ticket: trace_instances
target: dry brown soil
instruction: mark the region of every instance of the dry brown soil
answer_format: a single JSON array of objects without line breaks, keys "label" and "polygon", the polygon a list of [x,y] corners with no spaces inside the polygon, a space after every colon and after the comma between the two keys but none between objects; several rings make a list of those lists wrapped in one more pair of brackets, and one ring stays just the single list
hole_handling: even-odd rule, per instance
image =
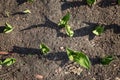
[{"label": "dry brown soil", "polygon": [[[13,57],[17,60],[15,64],[9,67],[3,66],[0,70],[0,79],[3,80],[38,80],[35,75],[39,75],[43,76],[43,80],[117,80],[117,78],[120,78],[120,6],[116,4],[115,0],[97,0],[97,3],[91,7],[87,6],[85,0],[62,0],[64,1],[56,0],[36,0],[32,3],[25,2],[24,0],[0,0],[0,51],[8,51],[13,54],[7,55],[0,55],[0,59],[2,60],[6,58]],[[69,61],[65,51],[66,46],[74,50],[81,51],[85,53],[90,59],[92,63],[91,69],[87,70],[80,66],[74,63]],[[60,29],[57,25],[58,21],[68,12],[72,13],[71,14],[71,18],[69,22],[70,26],[71,26],[75,33],[73,37],[68,37],[65,33],[65,31]],[[51,48],[51,50],[49,54],[45,56],[41,55],[41,53],[39,49],[39,46],[41,42],[45,43],[47,45]],[[104,66],[100,64],[100,58],[101,58],[108,55],[111,55],[115,57],[115,60],[113,61],[108,65]],[[99,36],[95,36],[92,32],[92,31],[95,27],[97,24],[101,24],[105,26],[105,31]],[[14,30],[10,33],[6,34],[2,32],[4,27],[5,22],[7,22],[12,25],[14,26]],[[28,9],[33,13],[29,14],[21,14],[20,12],[26,10],[24,9]],[[75,74],[74,71],[78,71],[80,69],[79,68],[83,70],[79,75]],[[7,11],[11,14],[8,18],[6,15],[6,10]]]}]

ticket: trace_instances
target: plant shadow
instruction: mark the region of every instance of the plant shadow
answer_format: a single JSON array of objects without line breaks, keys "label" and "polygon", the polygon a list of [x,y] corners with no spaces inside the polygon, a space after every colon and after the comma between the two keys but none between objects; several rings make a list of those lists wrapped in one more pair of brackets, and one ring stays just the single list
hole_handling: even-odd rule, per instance
[{"label": "plant shadow", "polygon": [[118,4],[117,1],[118,0],[100,0],[102,1],[98,3],[99,7],[105,8],[110,6],[114,6]]},{"label": "plant shadow", "polygon": [[[30,55],[28,54],[33,55],[37,54],[40,59],[42,58],[43,60],[43,58],[50,61],[56,61],[54,62],[60,61],[59,67],[60,65],[61,67],[65,65],[65,64],[69,62],[69,60],[68,56],[66,52],[59,52],[53,53],[49,53],[46,55],[44,55],[42,54],[40,49],[31,48],[27,48],[23,47],[13,46],[13,51],[12,49],[11,53],[17,53],[21,55],[19,56],[23,56],[22,57],[26,55]],[[100,62],[101,58],[98,56],[94,57],[96,58],[90,58],[91,64],[93,65],[100,64]]]},{"label": "plant shadow", "polygon": [[16,1],[18,4],[19,5],[23,4],[24,3],[28,1],[26,0],[16,0]]},{"label": "plant shadow", "polygon": [[75,35],[74,33],[74,37],[82,37],[88,35],[89,36],[89,40],[92,40],[95,36],[92,32],[98,24],[96,23],[95,23],[83,22],[89,26],[78,29],[74,31]]},{"label": "plant shadow", "polygon": [[3,33],[4,32],[5,26],[0,26],[0,33]]},{"label": "plant shadow", "polygon": [[85,0],[79,1],[71,1],[73,2],[69,1],[63,0],[60,2],[65,2],[61,5],[61,9],[64,10],[71,8],[78,7],[83,6],[81,5],[86,5],[86,1]]},{"label": "plant shadow", "polygon": [[95,58],[90,58],[91,64],[94,65],[102,63],[101,62],[100,63],[101,59],[99,56],[95,56]]},{"label": "plant shadow", "polygon": [[20,12],[16,12],[12,14],[13,16],[18,15],[25,15],[27,13]]},{"label": "plant shadow", "polygon": [[[97,36],[91,32],[95,29],[96,25],[97,26],[101,24],[95,23],[83,22],[89,26],[78,29],[74,31],[75,35],[74,33],[74,37],[82,37],[88,35],[90,41],[91,40],[95,38],[93,37]],[[102,24],[104,27],[104,32],[111,29],[113,30],[113,33],[118,34],[120,33],[120,26],[118,24],[114,24],[106,25]]]},{"label": "plant shadow", "polygon": [[31,29],[39,27],[47,27],[53,29],[55,29],[57,34],[57,37],[61,37],[59,36],[63,37],[67,37],[68,36],[60,31],[62,28],[63,27],[59,27],[58,24],[55,23],[49,19],[45,16],[45,23],[43,24],[32,25],[26,28],[21,30],[22,31]]},{"label": "plant shadow", "polygon": [[9,53],[16,53],[20,54],[20,56],[30,55],[28,54],[33,55],[37,54],[40,59],[43,58],[48,59],[46,60],[57,61],[61,61],[60,66],[63,66],[66,62],[67,64],[68,59],[67,54],[64,52],[50,53],[46,55],[42,55],[42,53],[40,49],[31,48],[27,48],[23,47],[13,46],[13,50]]},{"label": "plant shadow", "polygon": [[111,29],[113,29],[113,31],[115,34],[119,34],[120,32],[120,26],[117,24],[109,24],[111,25],[106,25],[105,27],[105,31]]}]

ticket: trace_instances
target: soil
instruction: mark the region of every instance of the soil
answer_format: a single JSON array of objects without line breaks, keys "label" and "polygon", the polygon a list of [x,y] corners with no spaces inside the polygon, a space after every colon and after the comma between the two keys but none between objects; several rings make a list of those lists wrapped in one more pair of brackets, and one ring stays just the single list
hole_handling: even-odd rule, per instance
[{"label": "soil", "polygon": [[[61,0],[63,1],[57,0],[36,0],[32,3],[27,2],[24,0],[1,0],[0,5],[0,51],[7,51],[13,54],[6,55],[0,55],[1,60],[11,57],[16,58],[16,63],[9,67],[3,66],[0,70],[0,79],[3,80],[120,80],[120,24],[120,6],[116,4],[116,0],[97,0],[96,4],[90,7],[86,4],[85,0]],[[92,63],[91,69],[88,70],[73,62],[69,61],[65,50],[66,46],[74,50],[81,51],[85,53],[90,59]],[[71,16],[69,23],[75,33],[72,38],[67,36],[64,31],[60,29],[57,25],[58,21],[68,12],[70,12]],[[108,55],[115,56],[115,60],[108,65],[104,66],[100,64],[100,58]],[[105,29],[104,33],[99,36],[95,36],[91,31],[99,24],[104,25]],[[41,55],[40,51],[39,46],[42,42],[49,46],[51,50],[49,54],[45,56]],[[2,33],[5,21],[14,26],[14,30],[10,33],[6,34]],[[25,10],[28,9],[33,13],[29,14],[21,14],[20,12]],[[6,14],[5,15],[6,11],[10,13],[9,18]],[[41,79],[36,79],[39,77],[44,77]]]}]

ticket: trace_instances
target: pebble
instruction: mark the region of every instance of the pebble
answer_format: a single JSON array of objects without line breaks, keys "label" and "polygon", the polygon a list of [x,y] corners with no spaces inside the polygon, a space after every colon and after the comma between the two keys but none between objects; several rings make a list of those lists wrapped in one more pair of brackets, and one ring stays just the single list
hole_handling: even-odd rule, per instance
[{"label": "pebble", "polygon": [[116,77],[115,80],[120,80],[120,78],[118,77]]},{"label": "pebble", "polygon": [[92,80],[96,80],[93,76]]},{"label": "pebble", "polygon": [[61,50],[65,50],[64,49],[63,45],[62,47],[60,47]]},{"label": "pebble", "polygon": [[2,65],[0,65],[0,71],[2,69]]}]

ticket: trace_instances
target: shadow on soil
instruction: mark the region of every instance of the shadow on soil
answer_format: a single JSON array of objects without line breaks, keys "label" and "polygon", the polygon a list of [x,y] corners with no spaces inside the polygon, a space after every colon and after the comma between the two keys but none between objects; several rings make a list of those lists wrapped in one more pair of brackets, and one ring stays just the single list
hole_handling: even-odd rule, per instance
[{"label": "shadow on soil", "polygon": [[65,2],[61,5],[61,9],[64,10],[71,8],[78,7],[83,6],[81,5],[86,5],[86,1],[85,0],[79,1],[74,1],[70,2],[70,1],[63,0],[60,2]]},{"label": "shadow on soil", "polygon": [[[95,27],[99,25],[98,23],[95,23],[83,22],[89,26],[78,29],[74,31],[75,35],[74,33],[74,37],[82,37],[88,35],[89,36],[89,40],[90,40],[94,39],[95,35],[91,32],[95,29]],[[104,25],[103,23],[104,29],[104,31],[112,29],[110,30],[113,30],[113,33],[118,34],[120,33],[120,26],[116,24]]]},{"label": "shadow on soil", "polygon": [[98,56],[94,57],[96,58],[90,58],[90,60],[92,64],[93,65],[100,64],[101,58]]},{"label": "shadow on soil", "polygon": [[16,0],[19,6],[20,5],[24,3],[28,1],[26,0]]},{"label": "shadow on soil", "polygon": [[[12,51],[11,52],[13,53],[17,53],[21,55],[23,54],[24,55],[33,55],[37,54],[41,60],[41,58],[44,58],[48,60],[57,61],[61,61],[60,65],[58,66],[62,66],[61,67],[65,65],[69,60],[67,55],[66,52],[60,52],[54,53],[50,53],[46,55],[42,55],[41,51],[40,50],[40,49],[31,48],[27,48],[23,47],[14,46]],[[100,64],[100,58],[98,57],[94,57],[96,58],[90,58],[92,65],[99,64]]]},{"label": "shadow on soil", "polygon": [[89,36],[89,40],[92,40],[95,36],[92,32],[98,24],[96,23],[95,23],[83,22],[88,25],[88,26],[78,29],[74,31],[75,35],[74,33],[74,37],[82,37],[88,35]]},{"label": "shadow on soil", "polygon": [[117,24],[109,24],[111,25],[106,25],[105,27],[105,31],[111,29],[112,29],[115,34],[119,34],[120,32],[120,26]]},{"label": "shadow on soil", "polygon": [[[88,26],[75,30],[74,31],[74,36],[72,37],[81,37],[89,35],[87,36],[89,36],[89,40],[95,39],[94,38],[95,36],[96,35],[91,32],[95,29],[95,27],[99,25],[98,23],[82,22],[84,23],[88,25]],[[57,37],[68,37],[68,36],[60,31],[62,28],[63,27],[60,27],[55,23],[49,19],[45,16],[45,22],[46,23],[42,24],[33,25],[27,28],[20,30],[22,31],[31,29],[39,27],[47,27],[53,29],[55,29],[57,33]],[[103,23],[104,28],[105,26],[105,31],[109,29],[113,29],[114,33],[118,34],[119,32],[120,34],[120,26],[116,24],[104,25]]]},{"label": "shadow on soil", "polygon": [[3,33],[4,32],[5,26],[0,26],[0,33]]},{"label": "shadow on soil", "polygon": [[59,31],[63,28],[61,27],[59,27],[58,24],[55,23],[49,19],[45,16],[45,23],[43,24],[31,25],[30,27],[20,30],[22,31],[31,29],[39,27],[47,27],[53,29],[55,29],[57,33],[57,37],[61,37],[59,36],[63,37],[67,37],[67,35]]},{"label": "shadow on soil", "polygon": [[114,6],[118,4],[117,1],[118,0],[101,0],[101,2],[97,4],[101,7],[104,8],[111,6]]},{"label": "shadow on soil", "polygon": [[26,13],[21,12],[17,12],[12,14],[13,16],[18,15],[25,15]]},{"label": "shadow on soil", "polygon": [[23,47],[13,46],[13,51],[12,49],[11,53],[17,53],[21,55],[22,56],[29,55],[33,55],[37,54],[41,60],[41,58],[44,58],[48,60],[57,61],[61,61],[60,67],[61,66],[62,66],[66,63],[67,63],[69,59],[68,58],[66,53],[64,52],[50,53],[46,55],[42,55],[41,51],[40,50],[40,49],[31,48],[27,48]]}]

